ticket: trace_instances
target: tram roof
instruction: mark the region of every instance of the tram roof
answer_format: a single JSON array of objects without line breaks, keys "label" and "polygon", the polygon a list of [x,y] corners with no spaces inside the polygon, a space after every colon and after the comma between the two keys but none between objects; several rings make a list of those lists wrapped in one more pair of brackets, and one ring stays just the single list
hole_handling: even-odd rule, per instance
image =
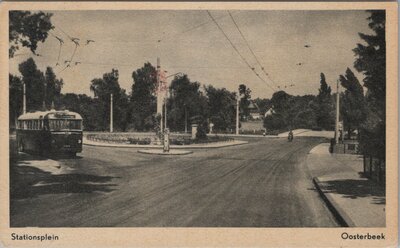
[{"label": "tram roof", "polygon": [[53,117],[52,114],[65,115],[72,115],[76,116],[73,118],[77,120],[82,120],[82,119],[81,115],[75,112],[70,111],[66,110],[59,111],[55,110],[51,110],[49,111],[41,111],[31,112],[24,114],[20,115],[18,118],[18,120],[33,120],[42,118],[57,119],[59,119],[57,117]]}]

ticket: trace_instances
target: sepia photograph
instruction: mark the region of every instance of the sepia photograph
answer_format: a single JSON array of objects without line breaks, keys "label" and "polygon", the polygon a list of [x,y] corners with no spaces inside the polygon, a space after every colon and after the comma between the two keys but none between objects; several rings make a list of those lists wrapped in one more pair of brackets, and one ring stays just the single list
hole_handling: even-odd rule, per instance
[{"label": "sepia photograph", "polygon": [[[397,146],[397,127],[392,134],[387,129],[388,111],[397,112],[397,106],[387,111],[387,67],[388,41],[386,8],[321,9],[206,8],[145,8],[93,9],[25,8],[2,10],[9,20],[1,26],[8,29],[8,57],[8,88],[1,93],[9,102],[3,125],[8,125],[8,152],[7,179],[8,225],[13,231],[8,240],[57,242],[63,236],[49,230],[41,234],[29,233],[26,228],[105,228],[212,228],[245,228],[249,230],[267,230],[273,228],[312,228],[341,230],[336,238],[344,242],[350,240],[374,240],[376,245],[385,240],[385,229],[388,225],[387,202],[397,206],[397,194],[392,197],[387,191],[388,164],[397,175],[395,153],[387,157],[387,137],[391,136]],[[358,233],[355,228],[378,228]]]}]

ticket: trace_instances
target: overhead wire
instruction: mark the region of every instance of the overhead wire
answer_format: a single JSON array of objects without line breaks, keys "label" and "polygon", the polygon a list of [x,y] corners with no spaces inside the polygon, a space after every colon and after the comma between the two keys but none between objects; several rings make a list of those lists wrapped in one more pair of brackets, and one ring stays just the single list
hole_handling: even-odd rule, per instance
[{"label": "overhead wire", "polygon": [[238,25],[230,11],[228,9],[228,13],[230,17],[236,28],[245,42],[245,43],[250,51],[254,57],[257,63],[258,64],[265,75],[275,86],[277,86],[275,82],[265,70],[265,69],[261,64],[258,58],[251,47],[248,41],[245,37]]},{"label": "overhead wire", "polygon": [[64,42],[62,39],[55,35],[51,32],[49,32],[52,36],[58,40],[60,45],[59,48],[58,56],[56,64],[56,66],[59,65],[59,61],[61,54],[62,46]]},{"label": "overhead wire", "polygon": [[254,69],[244,57],[239,51],[237,48],[222,28],[214,18],[208,10],[207,11],[207,12],[210,17],[228,41],[232,47],[236,52],[249,68],[254,74],[270,88],[275,92],[275,89],[266,82],[258,73],[254,71]]}]

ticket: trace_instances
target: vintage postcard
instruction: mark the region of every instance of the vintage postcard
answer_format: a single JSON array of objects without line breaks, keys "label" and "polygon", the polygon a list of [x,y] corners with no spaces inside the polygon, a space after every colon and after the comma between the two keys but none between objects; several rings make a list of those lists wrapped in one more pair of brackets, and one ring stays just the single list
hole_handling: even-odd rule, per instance
[{"label": "vintage postcard", "polygon": [[398,19],[396,2],[292,2],[18,2],[2,2],[0,6],[1,115],[0,245],[6,247],[338,247],[398,247]]}]

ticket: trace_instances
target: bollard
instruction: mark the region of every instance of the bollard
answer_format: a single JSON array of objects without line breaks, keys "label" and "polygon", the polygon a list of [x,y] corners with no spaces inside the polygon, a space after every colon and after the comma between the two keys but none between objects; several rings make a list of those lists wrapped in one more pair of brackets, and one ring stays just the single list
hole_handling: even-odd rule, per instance
[{"label": "bollard", "polygon": [[163,148],[163,152],[169,152],[170,148],[169,139],[169,134],[170,136],[169,130],[170,129],[166,128],[164,130],[164,137]]}]

